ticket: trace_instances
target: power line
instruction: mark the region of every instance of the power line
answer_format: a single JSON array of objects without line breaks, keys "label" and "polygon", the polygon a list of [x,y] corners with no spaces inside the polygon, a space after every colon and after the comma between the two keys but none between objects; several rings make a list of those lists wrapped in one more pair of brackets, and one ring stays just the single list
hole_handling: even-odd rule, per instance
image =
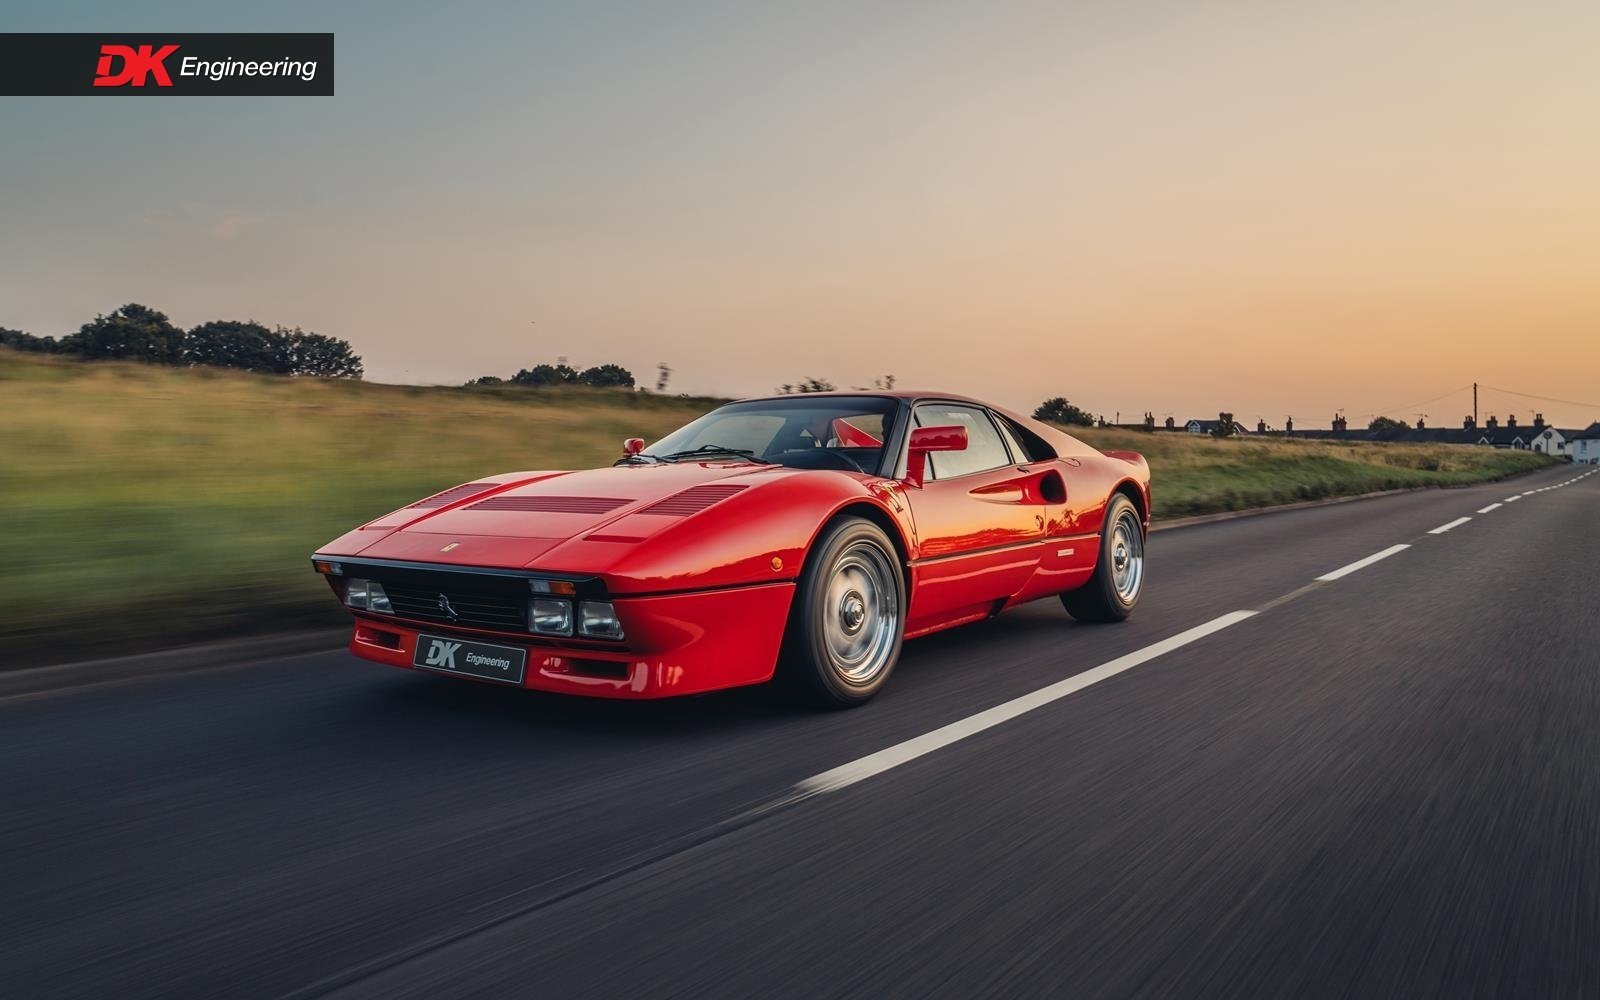
[{"label": "power line", "polygon": [[1387,414],[1394,411],[1405,412],[1413,412],[1432,403],[1445,399],[1456,394],[1468,391],[1472,388],[1470,384],[1453,389],[1431,398],[1404,406],[1389,407],[1366,414],[1370,417]]},{"label": "power line", "polygon": [[1553,397],[1541,396],[1508,390],[1483,384],[1482,388],[1506,394],[1544,402],[1553,402],[1565,405],[1584,407],[1595,409],[1600,409],[1600,403],[1569,400]]}]

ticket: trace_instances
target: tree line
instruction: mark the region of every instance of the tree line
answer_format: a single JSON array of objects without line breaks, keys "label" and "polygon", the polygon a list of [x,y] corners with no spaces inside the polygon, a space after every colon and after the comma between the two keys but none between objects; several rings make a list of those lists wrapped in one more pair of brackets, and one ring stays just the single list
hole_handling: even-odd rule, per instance
[{"label": "tree line", "polygon": [[185,330],[172,323],[166,314],[141,304],[130,303],[81,325],[79,331],[56,338],[0,327],[0,346],[26,351],[64,355],[87,360],[120,359],[167,365],[224,367],[269,374],[359,379],[363,376],[363,361],[345,340],[300,329],[278,326],[271,328],[253,320],[212,320]]},{"label": "tree line", "polygon": [[[580,370],[572,366],[564,359],[559,359],[555,364],[543,363],[522,369],[510,377],[484,376],[468,381],[467,386],[511,384],[534,387],[568,386],[575,385],[604,388],[634,388],[636,384],[635,376],[627,369],[617,364],[609,363]],[[662,365],[663,372],[658,379],[657,391],[664,391],[671,370]]]}]

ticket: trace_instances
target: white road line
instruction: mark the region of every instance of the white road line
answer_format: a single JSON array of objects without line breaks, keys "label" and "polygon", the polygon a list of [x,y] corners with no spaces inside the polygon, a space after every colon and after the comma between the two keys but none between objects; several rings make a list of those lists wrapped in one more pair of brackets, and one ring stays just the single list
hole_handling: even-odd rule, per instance
[{"label": "white road line", "polygon": [[839,790],[1013,719],[1254,616],[1256,611],[1234,611],[1208,622],[1025,695],[803,780],[795,786],[794,793],[800,797]]},{"label": "white road line", "polygon": [[1534,490],[1526,491],[1521,496],[1528,496],[1538,491]]},{"label": "white road line", "polygon": [[1445,533],[1472,520],[1471,516],[1463,516],[1429,531],[1429,534],[1437,535]]},{"label": "white road line", "polygon": [[1495,510],[1503,506],[1501,502],[1496,502],[1489,505],[1484,508],[1480,508],[1477,512],[1479,514],[1486,514]]},{"label": "white road line", "polygon": [[1506,498],[1504,502],[1508,503],[1516,501],[1523,498],[1519,495]]},{"label": "white road line", "polygon": [[1407,544],[1397,544],[1379,552],[1315,578],[1319,581],[1324,582],[1334,581],[1411,547]]}]

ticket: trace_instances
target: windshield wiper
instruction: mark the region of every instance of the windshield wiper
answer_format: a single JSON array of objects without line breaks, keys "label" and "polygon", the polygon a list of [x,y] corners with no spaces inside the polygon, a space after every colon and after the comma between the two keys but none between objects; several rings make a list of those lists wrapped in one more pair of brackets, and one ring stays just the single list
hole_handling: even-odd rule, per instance
[{"label": "windshield wiper", "polygon": [[634,464],[658,464],[664,460],[653,455],[642,453],[638,453],[624,456],[613,463],[614,466]]},{"label": "windshield wiper", "polygon": [[715,455],[733,455],[758,464],[775,464],[770,461],[760,457],[750,450],[723,446],[712,444],[706,444],[693,449],[668,454],[659,457],[666,461]]}]

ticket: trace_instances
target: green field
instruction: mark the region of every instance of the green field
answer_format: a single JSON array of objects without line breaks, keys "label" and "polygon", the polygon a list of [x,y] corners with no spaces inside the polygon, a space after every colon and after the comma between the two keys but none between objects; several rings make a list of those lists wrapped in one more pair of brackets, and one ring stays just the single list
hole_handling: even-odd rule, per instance
[{"label": "green field", "polygon": [[[0,351],[0,634],[11,653],[0,669],[52,659],[113,653],[202,638],[341,620],[324,584],[309,570],[307,557],[321,542],[423,495],[486,474],[524,469],[589,467],[611,461],[627,435],[653,439],[704,411],[716,401],[604,390],[453,389],[294,379],[116,363],[87,363]],[[1467,483],[1526,471],[1545,463],[1541,456],[1442,446],[1333,445],[1298,441],[1213,441],[1184,435],[1094,431],[1082,434],[1097,446],[1142,449],[1152,460],[1158,518],[1400,487]]]}]

